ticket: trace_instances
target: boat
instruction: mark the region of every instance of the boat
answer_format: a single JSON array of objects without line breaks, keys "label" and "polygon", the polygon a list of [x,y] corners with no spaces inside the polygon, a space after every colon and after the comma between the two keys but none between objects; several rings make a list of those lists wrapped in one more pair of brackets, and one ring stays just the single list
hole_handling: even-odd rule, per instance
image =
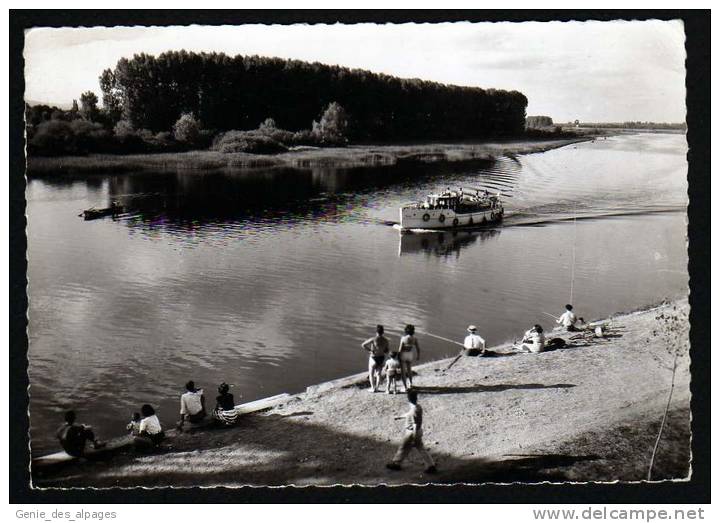
[{"label": "boat", "polygon": [[440,194],[432,194],[427,196],[424,201],[400,209],[400,230],[425,229],[448,229],[460,227],[479,226],[494,224],[502,220],[504,213],[504,209],[499,193],[491,195],[488,191],[480,189],[471,189],[469,193],[461,188],[457,190],[448,190]]},{"label": "boat", "polygon": [[85,220],[91,220],[107,216],[113,216],[123,212],[124,211],[124,207],[113,200],[110,207],[106,208],[99,209],[95,208],[88,209],[82,212],[81,215]]}]

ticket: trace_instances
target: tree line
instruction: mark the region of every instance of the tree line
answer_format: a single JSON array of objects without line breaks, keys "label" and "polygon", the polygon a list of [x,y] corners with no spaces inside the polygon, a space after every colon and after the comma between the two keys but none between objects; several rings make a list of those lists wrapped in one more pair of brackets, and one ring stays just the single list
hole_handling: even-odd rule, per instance
[{"label": "tree line", "polygon": [[85,152],[148,152],[208,148],[230,152],[275,152],[296,145],[339,145],[349,142],[360,143],[509,137],[522,134],[525,128],[526,97],[519,92],[456,86],[414,79],[403,79],[367,71],[307,62],[265,57],[172,51],[156,56],[141,54],[119,60],[114,68],[104,70],[99,79],[102,92],[102,108],[94,92],[83,93],[70,111],[46,106],[27,107],[29,149],[32,154],[81,154]]},{"label": "tree line", "polygon": [[414,79],[410,80],[343,67],[266,57],[173,51],[156,56],[141,54],[119,60],[115,68],[103,71],[100,79],[104,106],[115,115],[131,122],[134,127],[156,131],[168,130],[183,113],[193,113],[205,128],[222,131],[254,129],[267,118],[272,118],[280,128],[296,131],[306,128],[332,101],[341,105],[350,116],[349,137],[355,141],[391,141],[396,140],[482,137],[512,135],[523,131],[527,98],[519,92],[453,86]]}]

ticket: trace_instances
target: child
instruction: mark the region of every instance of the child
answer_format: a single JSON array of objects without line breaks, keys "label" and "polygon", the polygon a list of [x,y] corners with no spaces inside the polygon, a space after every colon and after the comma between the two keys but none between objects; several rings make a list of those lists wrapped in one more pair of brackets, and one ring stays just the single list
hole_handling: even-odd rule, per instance
[{"label": "child", "polygon": [[132,436],[136,436],[140,434],[140,429],[141,417],[139,412],[135,412],[131,420],[126,427],[126,429]]},{"label": "child", "polygon": [[397,393],[397,383],[401,373],[400,363],[398,359],[398,352],[392,352],[385,364],[386,384],[386,393],[389,394],[392,386],[393,393]]}]

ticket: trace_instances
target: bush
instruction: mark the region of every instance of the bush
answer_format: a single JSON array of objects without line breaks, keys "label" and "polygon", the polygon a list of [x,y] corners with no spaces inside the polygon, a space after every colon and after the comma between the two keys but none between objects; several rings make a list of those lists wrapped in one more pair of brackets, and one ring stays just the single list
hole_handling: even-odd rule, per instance
[{"label": "bush", "polygon": [[174,136],[177,141],[189,144],[196,144],[200,135],[200,123],[191,112],[182,114],[173,127],[173,132]]},{"label": "bush", "polygon": [[99,124],[83,120],[74,120],[70,122],[59,120],[50,120],[40,123],[36,128],[34,134],[28,143],[30,152],[42,156],[50,156],[80,154],[112,150],[112,141],[109,133]]},{"label": "bush", "polygon": [[288,147],[282,143],[262,132],[257,130],[253,131],[229,131],[218,136],[213,142],[212,149],[224,153],[236,153],[269,154],[288,151]]}]

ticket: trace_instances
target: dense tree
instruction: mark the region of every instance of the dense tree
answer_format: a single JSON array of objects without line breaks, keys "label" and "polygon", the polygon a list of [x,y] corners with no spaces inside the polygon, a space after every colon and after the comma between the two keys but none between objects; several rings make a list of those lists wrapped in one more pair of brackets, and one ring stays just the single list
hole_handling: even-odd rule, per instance
[{"label": "dense tree", "polygon": [[99,114],[98,105],[98,98],[92,91],[88,91],[81,94],[80,99],[80,114],[82,118],[88,121],[96,121]]},{"label": "dense tree", "polygon": [[333,102],[325,109],[319,122],[313,121],[312,129],[312,133],[321,143],[338,144],[347,142],[346,134],[348,126],[348,121],[346,112],[337,102]]},{"label": "dense tree", "polygon": [[526,119],[526,128],[531,129],[539,129],[547,127],[553,126],[553,121],[551,117],[547,116],[528,116]]},{"label": "dense tree", "polygon": [[314,63],[253,56],[230,56],[219,53],[192,53],[177,51],[154,56],[141,54],[119,60],[114,69],[103,71],[100,80],[105,111],[127,120],[137,129],[145,128],[156,132],[169,130],[182,114],[193,113],[205,128],[221,131],[257,129],[264,120],[271,117],[278,127],[292,131],[306,129],[330,103],[337,102],[353,120],[348,137],[356,141],[417,140],[506,136],[524,132],[527,100],[520,92],[454,86],[414,79],[401,79],[386,75]]}]

